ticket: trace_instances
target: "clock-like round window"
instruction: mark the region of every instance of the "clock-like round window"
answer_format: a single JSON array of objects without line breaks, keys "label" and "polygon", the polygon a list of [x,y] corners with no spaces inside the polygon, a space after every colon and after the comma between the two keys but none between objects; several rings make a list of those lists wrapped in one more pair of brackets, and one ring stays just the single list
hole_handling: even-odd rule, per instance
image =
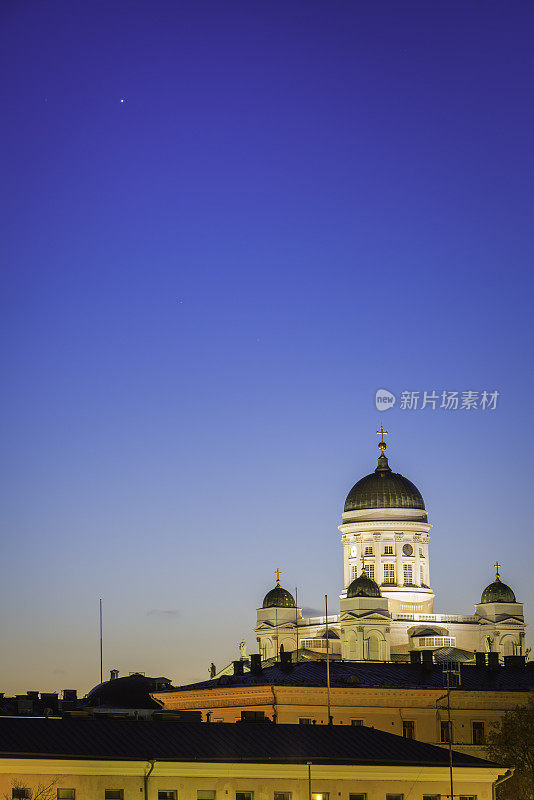
[{"label": "clock-like round window", "polygon": [[407,543],[403,547],[403,551],[404,555],[409,556],[413,554],[413,546]]}]

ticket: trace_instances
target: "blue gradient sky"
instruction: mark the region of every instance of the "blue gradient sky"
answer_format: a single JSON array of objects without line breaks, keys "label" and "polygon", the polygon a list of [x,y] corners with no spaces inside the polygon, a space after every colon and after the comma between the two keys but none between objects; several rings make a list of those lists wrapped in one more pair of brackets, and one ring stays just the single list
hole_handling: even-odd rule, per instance
[{"label": "blue gradient sky", "polygon": [[[334,608],[342,585],[342,556],[338,528],[345,495],[355,481],[375,467],[377,425],[388,427],[390,465],[413,480],[423,493],[432,522],[431,577],[439,611],[471,613],[496,559],[534,622],[532,511],[532,243],[534,114],[532,104],[534,6],[529,2],[248,2],[5,0],[0,13],[2,200],[2,565],[0,587],[1,691],[74,687],[85,691],[98,680],[98,597],[105,598],[105,668],[163,674],[179,683],[204,677],[212,659],[220,667],[238,655],[235,643],[244,636],[254,650],[255,609],[274,582],[275,567],[306,607],[319,608],[326,591]],[[401,390],[499,390],[497,411],[391,411],[379,416],[372,401],[378,387]]]}]

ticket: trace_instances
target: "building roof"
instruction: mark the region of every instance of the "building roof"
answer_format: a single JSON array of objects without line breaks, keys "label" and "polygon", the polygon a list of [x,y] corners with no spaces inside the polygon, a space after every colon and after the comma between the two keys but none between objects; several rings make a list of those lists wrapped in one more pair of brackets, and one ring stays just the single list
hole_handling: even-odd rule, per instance
[{"label": "building roof", "polygon": [[159,705],[151,698],[150,693],[170,687],[171,683],[170,679],[163,677],[153,677],[145,676],[139,673],[135,673],[127,676],[115,678],[97,685],[90,691],[82,702],[84,706],[95,707],[113,707],[128,708],[159,709]]},{"label": "building roof", "polygon": [[295,607],[295,601],[290,592],[281,586],[279,581],[277,581],[277,585],[266,594],[263,601],[263,608],[278,607]]},{"label": "building roof", "polygon": [[[442,665],[435,665],[430,669],[425,666],[407,663],[330,661],[330,683],[333,688],[374,688],[378,687],[407,689],[414,688],[442,689],[444,685]],[[314,660],[297,662],[289,669],[283,669],[279,663],[264,668],[260,674],[228,675],[215,679],[172,688],[159,693],[221,688],[227,686],[237,687],[270,685],[319,687],[326,686],[326,660]],[[461,690],[512,691],[528,691],[534,688],[534,662],[531,666],[510,666],[493,668],[473,665],[461,665]]]},{"label": "building roof", "polygon": [[[346,764],[444,766],[448,764],[448,750],[366,727],[350,726],[315,726],[263,724],[193,723],[110,719],[0,718],[0,758],[36,757],[120,760],[151,760],[213,762],[286,763],[339,763]],[[458,767],[496,767],[491,762],[454,752],[454,765]]]},{"label": "building roof", "polygon": [[490,603],[516,603],[516,599],[515,594],[511,588],[500,580],[499,576],[497,575],[494,581],[485,588],[481,597],[481,604]]},{"label": "building roof", "polygon": [[401,474],[392,472],[389,466],[387,457],[382,453],[378,459],[378,465],[374,472],[360,479],[352,488],[346,498],[344,511],[347,512],[365,509],[390,508],[416,509],[425,510],[425,505],[421,494],[415,485]]},{"label": "building roof", "polygon": [[372,578],[368,577],[365,571],[364,571],[349,584],[347,591],[347,598],[364,597],[372,598],[373,597],[380,597],[382,596],[378,585]]}]

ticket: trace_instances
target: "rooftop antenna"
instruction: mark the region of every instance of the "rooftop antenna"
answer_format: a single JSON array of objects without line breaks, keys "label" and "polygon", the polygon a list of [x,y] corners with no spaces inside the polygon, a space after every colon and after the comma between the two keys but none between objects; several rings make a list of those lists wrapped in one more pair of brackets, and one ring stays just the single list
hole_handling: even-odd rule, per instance
[{"label": "rooftop antenna", "polygon": [[328,605],[327,594],[325,594],[326,632],[326,666],[327,688],[327,697],[328,719],[328,725],[332,724],[331,714],[330,693],[330,681],[329,658],[329,639],[328,616]]},{"label": "rooftop antenna", "polygon": [[452,733],[451,713],[450,702],[450,696],[451,690],[461,687],[461,681],[460,664],[452,661],[447,661],[444,666],[443,671],[444,688],[446,689],[446,694],[442,699],[447,698],[448,734],[449,767],[450,777],[450,796],[451,800],[454,798],[453,779]]},{"label": "rooftop antenna", "polygon": [[102,598],[100,598],[99,605],[99,612],[100,634],[100,683],[103,683],[103,635],[102,630],[103,632],[102,619]]},{"label": "rooftop antenna", "polygon": [[296,636],[296,662],[298,662],[299,652],[299,643],[298,620],[298,589],[299,588],[295,587],[295,614]]}]

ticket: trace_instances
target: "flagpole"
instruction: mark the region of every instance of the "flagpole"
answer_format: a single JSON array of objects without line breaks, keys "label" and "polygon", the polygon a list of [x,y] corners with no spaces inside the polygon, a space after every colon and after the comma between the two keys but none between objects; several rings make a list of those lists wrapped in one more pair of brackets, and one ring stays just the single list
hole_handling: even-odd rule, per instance
[{"label": "flagpole", "polygon": [[296,635],[296,662],[298,662],[298,652],[299,648],[298,627],[298,589],[299,588],[295,587],[295,613]]},{"label": "flagpole", "polygon": [[327,687],[327,695],[328,717],[328,724],[331,724],[331,716],[330,693],[330,681],[329,658],[329,640],[328,617],[328,603],[327,596],[325,593],[326,628],[326,665]]},{"label": "flagpole", "polygon": [[103,681],[103,638],[102,627],[103,629],[102,622],[102,598],[100,598],[99,605],[100,634],[100,683],[104,682]]}]

